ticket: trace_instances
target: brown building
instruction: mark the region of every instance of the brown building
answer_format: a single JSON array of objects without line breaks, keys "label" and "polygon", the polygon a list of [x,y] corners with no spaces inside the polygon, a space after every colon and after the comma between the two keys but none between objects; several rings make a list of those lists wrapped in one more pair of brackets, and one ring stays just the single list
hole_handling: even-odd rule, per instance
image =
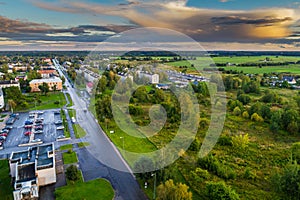
[{"label": "brown building", "polygon": [[43,83],[47,83],[49,87],[49,90],[52,91],[54,87],[54,85],[56,85],[56,89],[57,91],[61,91],[62,89],[62,80],[60,78],[54,77],[55,78],[43,79],[36,79],[32,80],[29,84],[31,88],[31,92],[38,92],[40,91],[39,86],[43,84]]}]

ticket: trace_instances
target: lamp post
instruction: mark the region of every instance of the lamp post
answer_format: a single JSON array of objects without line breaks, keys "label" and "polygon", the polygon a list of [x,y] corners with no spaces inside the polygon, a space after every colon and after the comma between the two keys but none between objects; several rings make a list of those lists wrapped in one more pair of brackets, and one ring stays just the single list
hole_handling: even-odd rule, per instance
[{"label": "lamp post", "polygon": [[154,174],[151,174],[151,176],[154,176],[154,182],[153,195],[153,200],[157,199],[156,198],[156,173],[152,173]]}]

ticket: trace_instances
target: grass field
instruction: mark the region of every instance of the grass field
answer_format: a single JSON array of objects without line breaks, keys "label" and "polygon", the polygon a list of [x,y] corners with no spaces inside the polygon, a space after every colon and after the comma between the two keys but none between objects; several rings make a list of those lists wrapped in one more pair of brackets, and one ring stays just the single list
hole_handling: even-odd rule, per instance
[{"label": "grass field", "polygon": [[[223,67],[227,70],[233,70],[242,71],[245,73],[260,74],[274,72],[288,72],[296,74],[300,74],[300,66],[298,65],[288,65],[284,66],[274,66],[260,67],[262,68],[250,66],[240,67],[231,66]],[[213,57],[211,61],[215,63],[233,63],[237,64],[254,63],[263,63],[263,61],[267,56],[235,56],[233,57]],[[193,64],[197,69],[201,70],[205,67],[209,67],[207,66],[212,62],[207,62],[211,59],[207,58],[203,58],[199,57],[195,60],[182,61],[172,62],[166,63],[166,65],[176,67],[183,66],[187,66],[188,72],[194,71],[195,70],[191,65]],[[273,56],[268,56],[271,60],[270,62],[290,62],[288,61],[295,62],[299,60],[300,60],[300,58],[296,57],[280,56],[277,58]]]},{"label": "grass field", "polygon": [[89,182],[78,183],[73,185],[69,185],[56,189],[55,194],[56,199],[59,200],[84,200],[82,199],[89,200],[112,200],[114,196],[114,192],[112,187],[108,181],[104,179],[95,179],[97,180],[87,181]]},{"label": "grass field", "polygon": [[86,134],[86,133],[82,127],[81,128],[79,124],[73,124],[73,127],[76,139],[77,138],[81,138],[85,136]]},{"label": "grass field", "polygon": [[66,93],[69,103],[68,106],[69,107],[73,106],[73,102],[71,97],[69,93]]},{"label": "grass field", "polygon": [[68,150],[73,148],[72,144],[68,144],[60,146],[60,150]]},{"label": "grass field", "polygon": [[[64,94],[60,92],[55,92],[57,93],[48,93],[47,96],[41,95],[40,97],[41,103],[36,103],[36,107],[35,108],[35,103],[33,99],[33,96],[29,95],[29,100],[31,96],[32,98],[32,100],[27,103],[29,103],[29,107],[28,110],[42,110],[59,108],[63,107],[66,103],[66,100]],[[55,102],[59,102],[59,104],[55,104]]]},{"label": "grass field", "polygon": [[63,153],[63,158],[64,164],[69,164],[76,163],[78,162],[78,158],[77,157],[76,152],[72,151],[68,151],[68,152]]},{"label": "grass field", "polygon": [[0,160],[0,199],[3,200],[12,200],[13,198],[12,194],[13,190],[13,188],[11,184],[11,178],[9,175],[9,165],[8,160]]}]

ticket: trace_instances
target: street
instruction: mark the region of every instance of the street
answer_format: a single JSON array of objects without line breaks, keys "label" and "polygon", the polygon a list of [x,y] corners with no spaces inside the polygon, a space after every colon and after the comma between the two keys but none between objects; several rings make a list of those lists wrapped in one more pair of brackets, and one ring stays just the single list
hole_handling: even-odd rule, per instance
[{"label": "street", "polygon": [[[126,162],[114,145],[108,138],[101,128],[92,114],[88,111],[86,102],[77,95],[76,91],[68,81],[67,77],[66,80],[67,89],[73,101],[74,106],[73,107],[76,111],[77,120],[79,124],[87,133],[86,137],[84,137],[84,141],[91,143],[86,149],[77,151],[80,162],[80,169],[81,167],[85,179],[90,180],[101,177],[108,179],[111,183],[115,191],[115,199],[122,200],[136,200],[147,199],[137,182]],[[54,62],[54,63],[60,74],[64,76],[58,63]]]}]

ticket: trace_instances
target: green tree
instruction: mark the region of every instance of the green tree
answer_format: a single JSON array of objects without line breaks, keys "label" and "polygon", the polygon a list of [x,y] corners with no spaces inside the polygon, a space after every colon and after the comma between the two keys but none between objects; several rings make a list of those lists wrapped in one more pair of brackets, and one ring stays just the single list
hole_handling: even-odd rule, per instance
[{"label": "green tree", "polygon": [[173,180],[171,179],[169,180],[168,180],[164,183],[160,184],[157,188],[157,196],[156,200],[192,200],[192,194],[189,190],[188,192],[189,187],[186,185],[181,183],[177,184],[174,184]]},{"label": "green tree", "polygon": [[10,99],[8,100],[8,104],[10,108],[12,113],[13,113],[13,111],[15,108],[17,104],[16,104],[14,100]]},{"label": "green tree", "polygon": [[40,84],[38,87],[43,95],[44,92],[44,96],[45,94],[46,96],[49,91],[49,87],[47,83],[43,82],[41,86]]},{"label": "green tree", "polygon": [[206,184],[206,188],[205,193],[207,198],[211,200],[238,200],[240,199],[238,194],[229,186],[228,186],[223,182],[209,182]]},{"label": "green tree", "polygon": [[284,170],[281,174],[276,174],[273,178],[274,189],[280,194],[281,194],[283,199],[292,200],[299,200],[300,198],[300,168],[296,161],[290,161],[287,165]]},{"label": "green tree", "polygon": [[80,174],[78,168],[74,165],[69,166],[66,170],[66,178],[71,181],[75,181],[80,180]]}]

